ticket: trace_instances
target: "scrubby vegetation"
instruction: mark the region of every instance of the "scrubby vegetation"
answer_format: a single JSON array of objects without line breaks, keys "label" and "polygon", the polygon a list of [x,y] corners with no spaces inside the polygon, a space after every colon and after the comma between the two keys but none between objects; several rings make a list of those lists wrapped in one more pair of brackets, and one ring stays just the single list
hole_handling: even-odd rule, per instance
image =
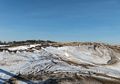
[{"label": "scrubby vegetation", "polygon": [[43,44],[52,43],[56,43],[54,41],[46,40],[47,41],[41,40],[27,40],[25,41],[13,41],[7,42],[3,41],[5,42],[1,41],[0,40],[0,45],[10,45],[12,46],[15,45],[13,46],[17,45],[15,46],[23,45],[36,44],[41,44],[45,43]]}]

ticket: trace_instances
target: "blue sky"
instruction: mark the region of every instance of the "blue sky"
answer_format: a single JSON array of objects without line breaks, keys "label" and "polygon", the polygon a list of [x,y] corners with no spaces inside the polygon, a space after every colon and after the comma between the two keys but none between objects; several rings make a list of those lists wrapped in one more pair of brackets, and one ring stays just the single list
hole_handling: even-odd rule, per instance
[{"label": "blue sky", "polygon": [[7,41],[16,40],[37,39],[49,40],[62,41],[94,41],[101,42],[116,43],[120,43],[120,0],[0,0],[0,40]]}]

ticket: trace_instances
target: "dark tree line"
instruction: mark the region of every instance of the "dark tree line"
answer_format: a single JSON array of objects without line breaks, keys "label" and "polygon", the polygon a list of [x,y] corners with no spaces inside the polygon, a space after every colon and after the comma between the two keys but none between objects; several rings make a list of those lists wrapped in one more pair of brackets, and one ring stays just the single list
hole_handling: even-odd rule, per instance
[{"label": "dark tree line", "polygon": [[56,43],[54,41],[46,40],[47,41],[41,40],[28,40],[24,41],[15,41],[7,42],[3,41],[5,42],[0,41],[0,45],[23,45],[32,44],[36,44],[49,43]]},{"label": "dark tree line", "polygon": [[5,42],[0,41],[0,45],[5,45],[8,44],[4,41]]}]

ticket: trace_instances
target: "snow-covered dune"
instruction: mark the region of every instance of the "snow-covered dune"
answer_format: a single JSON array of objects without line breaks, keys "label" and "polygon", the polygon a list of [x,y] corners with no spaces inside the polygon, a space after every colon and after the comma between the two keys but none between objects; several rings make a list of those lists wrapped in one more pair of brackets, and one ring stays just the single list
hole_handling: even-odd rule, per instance
[{"label": "snow-covered dune", "polygon": [[[41,50],[35,50],[35,48],[33,52],[21,51],[23,52],[18,51],[23,48],[28,49],[26,46],[10,48],[7,49],[12,50],[19,50],[15,53],[16,52],[10,52],[6,51],[0,52],[0,83],[6,82],[6,81],[10,82],[9,80],[14,77],[19,76],[24,78],[28,81],[21,80],[16,78],[18,84],[31,84],[29,83],[34,84],[35,82],[39,82],[39,84],[43,84],[47,82],[47,84],[58,84],[56,83],[49,83],[50,80],[53,79],[53,81],[59,80],[59,84],[73,84],[74,81],[74,84],[102,84],[103,82],[106,84],[120,84],[120,53],[116,52],[112,49],[108,47],[103,45],[99,46],[89,45],[80,45],[78,46],[73,46],[55,47],[51,47],[41,48]],[[72,81],[68,80],[67,78],[70,78],[74,80]],[[31,46],[33,47],[37,46],[36,44],[35,46]]]}]

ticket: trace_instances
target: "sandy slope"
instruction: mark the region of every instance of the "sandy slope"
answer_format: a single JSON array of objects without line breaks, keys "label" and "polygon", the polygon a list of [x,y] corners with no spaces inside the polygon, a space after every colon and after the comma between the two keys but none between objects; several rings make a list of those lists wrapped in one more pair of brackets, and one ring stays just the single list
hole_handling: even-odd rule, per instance
[{"label": "sandy slope", "polygon": [[[103,45],[96,47],[93,45],[85,45],[73,46],[55,47],[51,47],[43,48],[40,50],[35,50],[34,47],[38,45],[30,45],[33,47],[34,51],[35,52],[28,52],[24,51],[20,52],[19,50],[25,50],[32,47],[24,46],[14,47],[9,48],[9,50],[18,50],[16,53],[12,52],[8,52],[6,51],[0,52],[0,83],[6,82],[7,81],[12,78],[18,76],[16,75],[20,75],[20,77],[22,77],[26,78],[26,80],[22,80],[22,82],[20,78],[17,78],[20,80],[16,81],[20,84],[31,84],[29,83],[33,84],[36,81],[40,83],[38,84],[43,84],[44,82],[48,82],[48,83],[49,84],[49,80],[50,82],[52,77],[57,83],[50,83],[53,84],[58,84],[58,79],[59,80],[59,84],[65,84],[63,83],[70,84],[79,84],[101,84],[107,82],[106,84],[116,84],[120,84],[120,54],[116,52],[112,49]],[[71,78],[71,80],[70,80],[66,78]]]}]

